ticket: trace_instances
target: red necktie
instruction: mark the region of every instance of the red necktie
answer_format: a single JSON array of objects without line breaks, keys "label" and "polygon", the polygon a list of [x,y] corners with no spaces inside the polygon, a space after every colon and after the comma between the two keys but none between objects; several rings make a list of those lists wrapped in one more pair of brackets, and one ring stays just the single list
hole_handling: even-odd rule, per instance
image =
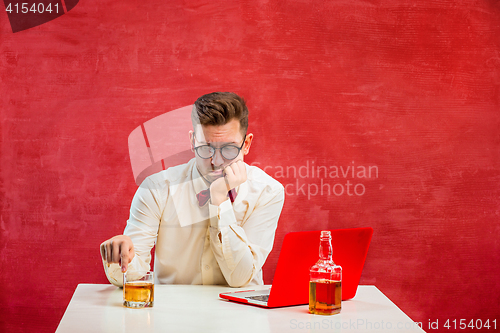
[{"label": "red necktie", "polygon": [[[207,190],[203,190],[196,195],[197,198],[199,203],[199,206],[202,207],[209,201],[210,197],[210,189],[205,189]],[[233,189],[228,192],[228,196],[233,203],[236,198],[237,194],[237,192]]]}]

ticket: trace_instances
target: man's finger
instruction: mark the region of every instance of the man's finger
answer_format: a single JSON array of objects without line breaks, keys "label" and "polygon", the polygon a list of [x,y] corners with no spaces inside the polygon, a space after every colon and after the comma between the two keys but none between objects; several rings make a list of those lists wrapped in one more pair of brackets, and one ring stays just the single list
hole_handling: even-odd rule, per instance
[{"label": "man's finger", "polygon": [[113,262],[112,255],[112,248],[111,243],[112,242],[108,241],[105,246],[106,258],[106,262],[107,260],[108,264]]},{"label": "man's finger", "polygon": [[231,190],[231,186],[227,175],[226,175],[222,178],[224,178],[224,181],[226,186],[226,190],[229,192]]},{"label": "man's finger", "polygon": [[225,175],[231,177],[235,176],[234,175],[233,164],[229,164],[231,165],[227,165],[224,169]]},{"label": "man's finger", "polygon": [[241,175],[241,173],[245,172],[246,168],[244,162],[240,160],[238,160],[232,165],[234,165],[233,169],[236,175],[236,173],[237,173]]},{"label": "man's finger", "polygon": [[224,180],[226,185],[227,191],[229,191],[233,188],[232,184],[233,185],[235,179],[235,175],[233,170],[232,169],[231,165],[228,165],[224,170]]},{"label": "man's finger", "polygon": [[135,255],[135,251],[133,246],[132,246],[129,251],[129,262],[127,263],[130,263],[134,257]]},{"label": "man's finger", "polygon": [[129,261],[129,245],[124,242],[122,242],[120,248],[120,260],[121,268],[122,272],[126,272],[128,267]]},{"label": "man's finger", "polygon": [[108,261],[107,262],[106,249],[106,242],[105,242],[100,245],[100,251],[103,262],[104,260],[109,268],[110,265]]},{"label": "man's finger", "polygon": [[239,160],[234,163],[230,165],[234,177],[232,180],[236,183],[233,185],[238,185],[242,183],[246,180],[246,171],[244,163],[240,160]]},{"label": "man's finger", "polygon": [[103,242],[100,246],[100,250],[101,256],[103,260],[107,260],[106,259],[105,244]]},{"label": "man's finger", "polygon": [[111,247],[110,245],[112,252],[112,260],[111,262],[115,263],[119,263],[120,261],[120,254],[121,256],[120,249],[120,242],[115,241],[111,241]]}]

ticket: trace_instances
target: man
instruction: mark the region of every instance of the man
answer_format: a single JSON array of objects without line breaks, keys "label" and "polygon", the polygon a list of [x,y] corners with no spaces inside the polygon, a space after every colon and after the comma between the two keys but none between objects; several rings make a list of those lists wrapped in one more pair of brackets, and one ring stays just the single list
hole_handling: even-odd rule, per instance
[{"label": "man", "polygon": [[197,284],[225,284],[235,287],[256,284],[263,284],[262,267],[273,246],[275,232],[284,201],[284,187],[260,169],[244,163],[244,156],[249,153],[253,134],[248,132],[248,110],[243,99],[233,93],[212,93],[200,97],[195,103],[192,113],[193,130],[188,133],[195,157],[186,164],[170,168],[147,178],[136,192],[131,207],[130,216],[123,235],[116,236],[101,244],[101,253],[106,274],[110,282],[118,286],[122,285],[122,272],[129,270],[150,270],[151,250],[155,243],[155,278],[158,283]]}]

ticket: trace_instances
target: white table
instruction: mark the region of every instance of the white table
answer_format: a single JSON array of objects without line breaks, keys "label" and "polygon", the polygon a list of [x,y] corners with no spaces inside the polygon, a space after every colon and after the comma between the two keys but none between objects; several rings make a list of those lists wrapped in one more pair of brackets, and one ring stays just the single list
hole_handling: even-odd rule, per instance
[{"label": "white table", "polygon": [[307,305],[270,309],[236,303],[220,299],[218,295],[222,292],[239,290],[232,288],[220,286],[155,285],[155,303],[153,308],[141,309],[130,309],[122,306],[122,289],[111,285],[79,284],[55,333],[102,332],[138,332],[142,333],[149,332],[258,332],[384,332],[388,331],[401,332],[424,332],[403,312],[380,291],[374,286],[359,286],[356,297],[351,300],[342,302],[342,309],[340,314],[329,316],[309,315]]}]

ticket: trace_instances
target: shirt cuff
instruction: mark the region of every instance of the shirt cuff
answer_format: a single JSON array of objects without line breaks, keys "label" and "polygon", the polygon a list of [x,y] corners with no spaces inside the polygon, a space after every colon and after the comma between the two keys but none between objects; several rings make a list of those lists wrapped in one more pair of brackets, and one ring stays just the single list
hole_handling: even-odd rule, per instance
[{"label": "shirt cuff", "polygon": [[107,262],[103,260],[104,269],[107,277],[110,283],[116,286],[121,287],[123,286],[123,274],[121,271],[121,267],[119,264],[113,263],[108,266]]},{"label": "shirt cuff", "polygon": [[210,204],[209,205],[210,226],[219,230],[224,227],[228,226],[235,223],[236,219],[230,199],[227,199],[218,206]]}]

